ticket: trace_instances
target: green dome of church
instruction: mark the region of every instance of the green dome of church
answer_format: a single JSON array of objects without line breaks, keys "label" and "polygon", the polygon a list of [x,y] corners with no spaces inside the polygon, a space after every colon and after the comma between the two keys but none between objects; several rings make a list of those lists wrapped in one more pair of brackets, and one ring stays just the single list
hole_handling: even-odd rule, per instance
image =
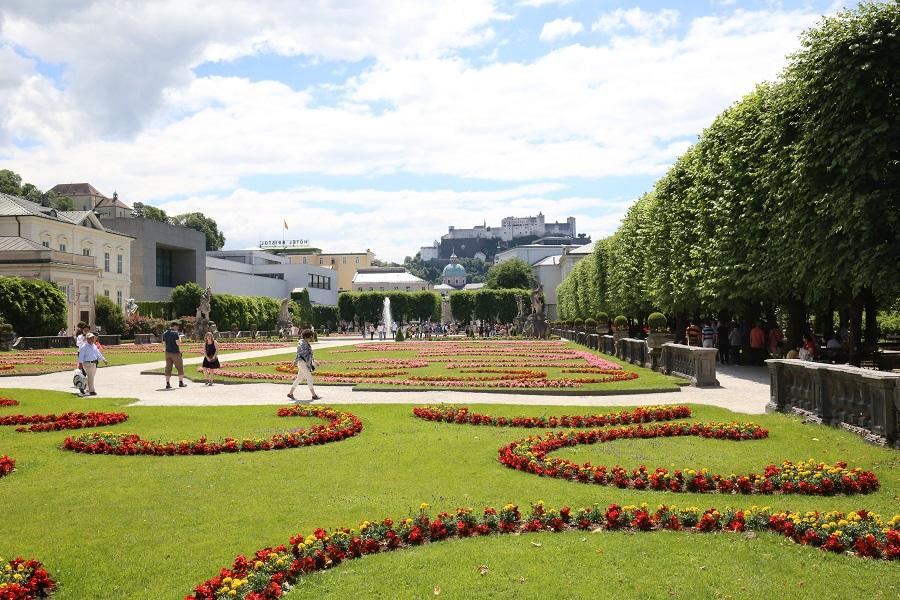
[{"label": "green dome of church", "polygon": [[461,264],[457,263],[452,263],[445,266],[442,272],[442,277],[465,277],[466,273],[465,269]]}]

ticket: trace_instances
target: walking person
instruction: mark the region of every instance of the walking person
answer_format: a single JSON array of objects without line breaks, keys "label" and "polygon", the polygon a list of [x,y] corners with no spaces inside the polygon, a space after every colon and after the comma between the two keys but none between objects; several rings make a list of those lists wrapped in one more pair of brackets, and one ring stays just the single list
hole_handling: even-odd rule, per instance
[{"label": "walking person", "polygon": [[78,351],[78,359],[86,376],[86,382],[85,391],[80,392],[80,395],[84,395],[86,390],[87,395],[96,396],[95,383],[95,379],[98,363],[101,359],[108,366],[108,362],[95,344],[96,336],[92,333],[88,333],[85,337],[85,342]]},{"label": "walking person", "polygon": [[165,347],[165,368],[166,390],[172,389],[170,382],[173,367],[177,370],[179,378],[179,388],[187,387],[184,381],[184,373],[183,358],[180,346],[181,335],[179,331],[179,324],[176,320],[170,323],[170,329],[163,333],[162,337]]},{"label": "walking person", "polygon": [[732,321],[730,331],[728,335],[728,339],[731,350],[730,360],[732,364],[738,365],[741,364],[741,350],[743,341],[743,337],[740,329],[736,323]]},{"label": "walking person", "polygon": [[206,332],[204,339],[204,356],[202,365],[205,375],[206,380],[205,385],[209,386],[213,386],[212,375],[212,370],[221,368],[220,362],[217,355],[217,346],[212,332]]},{"label": "walking person", "polygon": [[766,335],[761,322],[757,321],[755,326],[750,330],[750,343],[752,362],[753,366],[760,366],[764,364],[763,362],[765,357],[765,343]]},{"label": "walking person", "polygon": [[729,334],[728,327],[723,319],[718,322],[716,340],[717,338],[717,345],[719,352],[719,362],[724,365],[728,363],[729,345]]},{"label": "walking person", "polygon": [[287,397],[295,401],[294,391],[301,381],[305,380],[311,393],[311,400],[315,401],[321,399],[316,393],[314,387],[312,373],[315,369],[316,364],[310,342],[313,338],[313,333],[309,329],[302,332],[295,359],[294,364],[297,368],[297,375],[291,387]]},{"label": "walking person", "polygon": [[705,320],[701,330],[702,342],[702,346],[705,348],[714,348],[716,345],[716,330],[712,325],[710,320]]},{"label": "walking person", "polygon": [[769,353],[774,358],[781,358],[782,354],[782,348],[784,339],[784,335],[777,323],[774,323],[769,332]]}]

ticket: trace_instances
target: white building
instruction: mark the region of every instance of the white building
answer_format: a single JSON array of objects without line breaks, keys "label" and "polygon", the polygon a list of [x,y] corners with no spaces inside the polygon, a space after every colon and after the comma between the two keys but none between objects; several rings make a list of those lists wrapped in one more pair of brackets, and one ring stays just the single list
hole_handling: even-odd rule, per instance
[{"label": "white building", "polygon": [[352,286],[353,291],[424,291],[429,289],[429,282],[413,275],[401,267],[371,267],[359,269],[353,279]]},{"label": "white building", "polygon": [[258,295],[281,299],[289,297],[292,290],[300,288],[307,288],[312,304],[336,305],[338,292],[337,275],[333,269],[312,264],[292,263],[289,256],[283,256],[260,250],[229,250],[206,252],[206,282],[213,292],[240,295]]},{"label": "white building", "polygon": [[440,246],[439,241],[434,241],[432,246],[425,246],[421,247],[419,252],[421,261],[425,262],[439,258]]},{"label": "white building", "polygon": [[[554,236],[573,238],[577,236],[575,217],[568,217],[565,222],[547,223],[543,214],[539,212],[537,216],[517,217],[512,216],[503,218],[500,227],[487,226],[486,222],[481,225],[470,228],[458,228],[450,226],[447,234],[441,237],[444,240],[481,238],[498,239],[508,242],[520,237],[533,236],[539,237]],[[425,246],[419,251],[425,251]]]},{"label": "white building", "polygon": [[582,246],[561,245],[555,246],[550,246],[535,244],[521,246],[499,253],[497,257],[498,263],[515,258],[519,258],[532,266],[537,281],[543,285],[548,319],[558,319],[556,290],[559,285],[571,272],[576,263],[593,252],[596,242],[592,242]]},{"label": "white building", "polygon": [[133,238],[105,227],[93,211],[59,211],[18,197],[0,193],[0,275],[43,279],[57,284],[68,298],[67,328],[72,332],[79,320],[94,324],[95,312],[95,296],[103,294],[123,308],[127,299],[131,297],[131,255]]}]

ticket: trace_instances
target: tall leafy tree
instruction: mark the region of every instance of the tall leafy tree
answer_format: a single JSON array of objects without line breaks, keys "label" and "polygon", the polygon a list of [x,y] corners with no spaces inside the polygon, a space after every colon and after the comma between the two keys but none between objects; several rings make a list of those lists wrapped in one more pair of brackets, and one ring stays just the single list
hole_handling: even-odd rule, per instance
[{"label": "tall leafy tree", "polygon": [[139,202],[135,202],[132,211],[132,215],[137,218],[142,218],[170,224],[171,221],[166,212],[163,210],[153,206]]},{"label": "tall leafy tree", "polygon": [[218,228],[216,221],[199,212],[191,212],[177,215],[172,218],[173,223],[180,226],[193,229],[203,233],[206,237],[206,251],[212,251],[219,250],[225,245],[225,236]]},{"label": "tall leafy tree", "polygon": [[531,289],[534,285],[535,279],[532,267],[526,262],[518,258],[513,258],[490,267],[487,273],[486,282],[486,287],[494,289],[523,288]]}]

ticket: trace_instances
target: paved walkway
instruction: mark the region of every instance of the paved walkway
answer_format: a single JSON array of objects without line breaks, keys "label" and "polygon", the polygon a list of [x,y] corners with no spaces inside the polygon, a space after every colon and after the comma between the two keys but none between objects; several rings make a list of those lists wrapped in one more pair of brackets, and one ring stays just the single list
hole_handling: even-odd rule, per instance
[{"label": "paved walkway", "polygon": [[[317,390],[322,398],[321,404],[435,404],[439,403],[556,405],[563,406],[640,406],[675,403],[707,404],[749,414],[762,414],[769,399],[768,371],[764,368],[720,366],[717,375],[721,385],[717,388],[703,388],[683,387],[680,392],[593,396],[437,391],[412,391],[390,392],[353,391],[351,386],[319,386]],[[102,397],[137,398],[136,405],[147,406],[272,405],[289,403],[285,395],[290,387],[285,383],[218,384],[210,387],[191,382],[183,389],[165,390],[162,375],[141,375],[142,371],[164,367],[164,361],[149,363],[101,368],[97,376],[97,388]],[[0,379],[0,388],[22,388],[73,391],[71,370],[42,376],[10,377]],[[267,357],[292,351],[287,348],[244,352],[223,355],[223,359],[232,360]],[[319,341],[314,348],[323,348],[361,343],[357,337]],[[184,359],[186,365],[200,364],[203,358]],[[306,398],[306,387],[297,390],[297,398]]]}]

